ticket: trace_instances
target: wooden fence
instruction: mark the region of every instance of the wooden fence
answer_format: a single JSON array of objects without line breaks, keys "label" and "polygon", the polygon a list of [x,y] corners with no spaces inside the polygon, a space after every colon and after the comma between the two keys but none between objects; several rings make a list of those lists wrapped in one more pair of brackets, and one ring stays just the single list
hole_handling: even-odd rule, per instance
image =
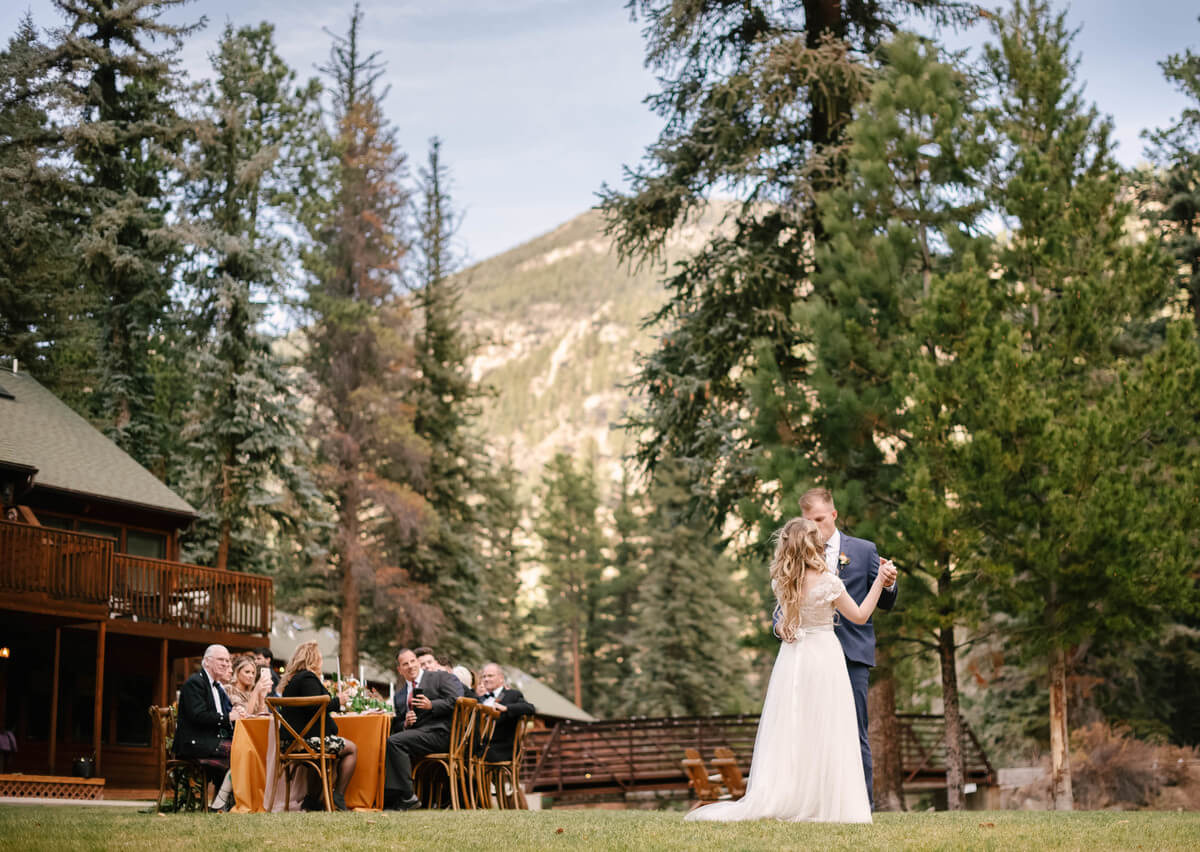
[{"label": "wooden fence", "polygon": [[[561,800],[618,796],[639,791],[684,791],[688,782],[680,763],[685,748],[696,748],[707,761],[718,746],[731,748],[744,774],[748,776],[759,717],[755,715],[625,719],[589,723],[566,721],[548,730],[529,733],[521,771],[526,791],[548,793]],[[944,746],[938,747],[944,724],[941,716],[900,715],[902,767],[906,784],[915,787],[945,782]],[[995,773],[973,734],[968,729],[964,749],[967,766],[967,780],[982,784],[994,783]]]}]

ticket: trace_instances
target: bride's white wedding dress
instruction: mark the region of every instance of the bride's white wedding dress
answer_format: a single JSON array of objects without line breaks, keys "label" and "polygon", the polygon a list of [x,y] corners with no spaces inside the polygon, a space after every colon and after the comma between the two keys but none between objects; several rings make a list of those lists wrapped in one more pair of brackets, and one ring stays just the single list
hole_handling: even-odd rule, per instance
[{"label": "bride's white wedding dress", "polygon": [[846,588],[837,576],[825,572],[807,579],[801,613],[803,630],[794,642],[784,642],[774,665],[758,728],[746,792],[741,800],[715,803],[690,811],[687,820],[735,821],[768,818],[793,821],[871,823],[871,814],[865,787],[853,695],[841,646],[833,631],[834,602]]}]

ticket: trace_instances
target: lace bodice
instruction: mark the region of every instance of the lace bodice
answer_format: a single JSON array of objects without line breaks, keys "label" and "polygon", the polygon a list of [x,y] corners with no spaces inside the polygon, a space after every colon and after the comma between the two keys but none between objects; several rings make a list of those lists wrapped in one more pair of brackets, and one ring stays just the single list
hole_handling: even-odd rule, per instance
[{"label": "lace bodice", "polygon": [[[840,578],[828,572],[822,572],[818,575],[808,574],[805,579],[803,600],[801,608],[801,626],[804,630],[833,627],[835,611],[833,604],[846,588]],[[772,581],[773,590],[778,594],[775,581]]]}]

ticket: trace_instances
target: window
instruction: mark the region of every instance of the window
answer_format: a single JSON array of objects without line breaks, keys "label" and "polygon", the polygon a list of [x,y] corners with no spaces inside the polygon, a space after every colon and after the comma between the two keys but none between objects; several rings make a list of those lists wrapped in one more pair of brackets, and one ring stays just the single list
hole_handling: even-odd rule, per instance
[{"label": "window", "polygon": [[166,559],[166,535],[131,530],[127,530],[125,551],[128,555],[160,559]]},{"label": "window", "polygon": [[77,524],[76,531],[83,533],[110,538],[119,544],[121,531],[119,527],[110,525],[80,520]]}]

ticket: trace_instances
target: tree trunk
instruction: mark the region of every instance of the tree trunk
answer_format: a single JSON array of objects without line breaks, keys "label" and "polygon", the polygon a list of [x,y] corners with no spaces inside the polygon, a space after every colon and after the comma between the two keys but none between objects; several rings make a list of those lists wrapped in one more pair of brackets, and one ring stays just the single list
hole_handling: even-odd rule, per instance
[{"label": "tree trunk", "polygon": [[1066,658],[1064,649],[1056,647],[1051,651],[1049,671],[1050,727],[1052,785],[1051,790],[1054,810],[1073,810],[1073,798],[1069,751],[1069,737],[1067,713]]},{"label": "tree trunk", "polygon": [[887,651],[881,648],[877,654],[877,664],[868,695],[868,711],[870,722],[868,733],[874,760],[873,785],[876,810],[897,812],[905,810],[903,794],[900,752],[900,735],[896,717],[895,696],[895,680],[890,667]]},{"label": "tree trunk", "polygon": [[959,705],[954,628],[951,624],[942,628],[938,634],[939,658],[941,667],[945,730],[947,800],[948,809],[952,811],[965,809],[965,796],[964,792],[965,770],[962,745],[964,740],[963,728]]},{"label": "tree trunk", "polygon": [[222,468],[222,492],[221,503],[218,515],[221,519],[215,568],[222,571],[227,570],[229,546],[231,537],[231,522],[229,518],[229,505],[232,499],[232,491],[229,479],[229,472],[233,463],[233,451],[229,450]]},{"label": "tree trunk", "polygon": [[340,525],[342,542],[341,565],[342,575],[341,592],[342,604],[339,647],[339,657],[342,671],[349,673],[357,672],[360,592],[358,579],[353,563],[346,551],[353,549],[358,536],[358,501],[348,495],[343,495]]},{"label": "tree trunk", "polygon": [[577,627],[572,630],[572,655],[573,677],[573,686],[574,702],[577,706],[582,707],[582,685],[580,651],[580,629]]}]

